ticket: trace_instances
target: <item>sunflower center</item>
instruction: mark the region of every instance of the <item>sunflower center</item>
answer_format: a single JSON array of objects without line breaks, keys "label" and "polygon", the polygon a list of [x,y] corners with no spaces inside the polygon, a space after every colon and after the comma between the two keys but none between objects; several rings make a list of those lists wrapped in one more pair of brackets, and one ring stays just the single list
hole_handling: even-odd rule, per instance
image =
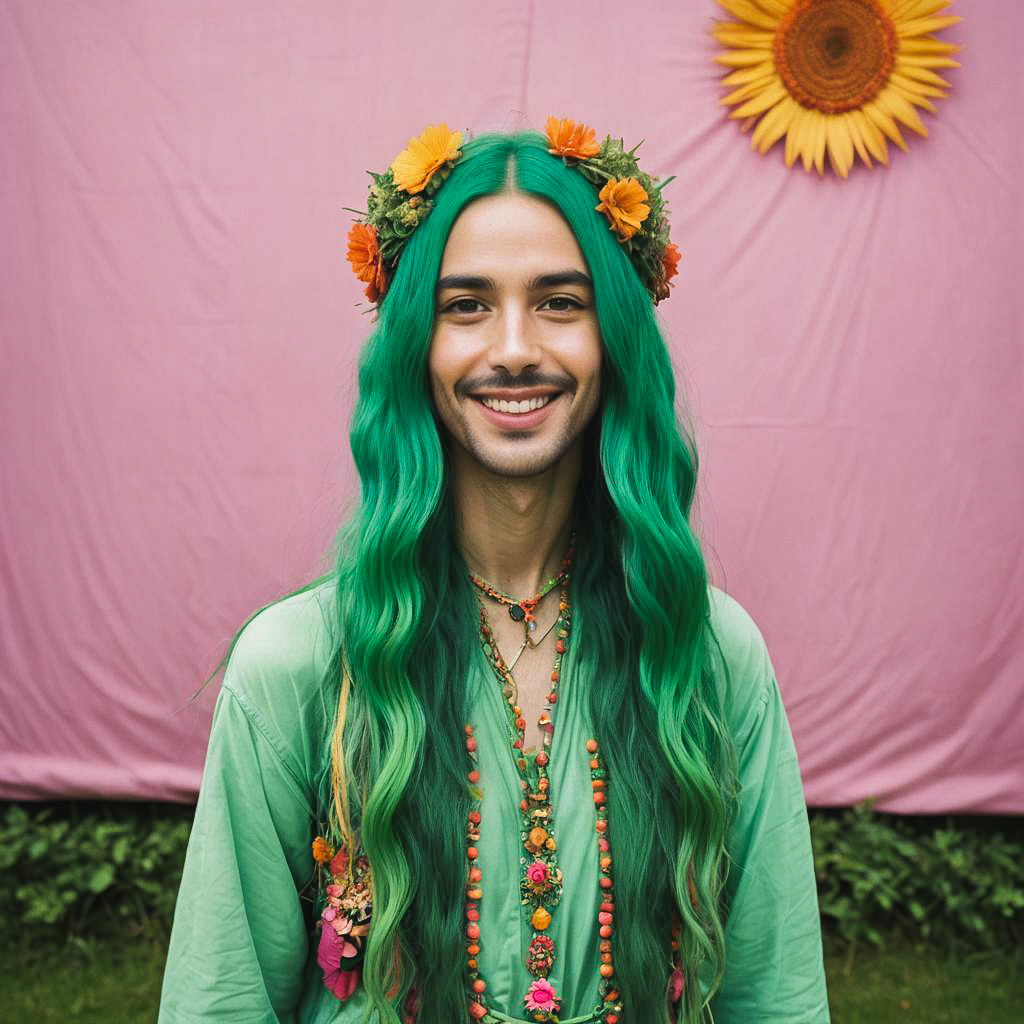
[{"label": "sunflower center", "polygon": [[899,41],[893,24],[875,0],[798,0],[780,22],[773,44],[775,66],[787,90],[802,106],[835,115],[859,107],[871,100],[884,86],[893,68]]}]

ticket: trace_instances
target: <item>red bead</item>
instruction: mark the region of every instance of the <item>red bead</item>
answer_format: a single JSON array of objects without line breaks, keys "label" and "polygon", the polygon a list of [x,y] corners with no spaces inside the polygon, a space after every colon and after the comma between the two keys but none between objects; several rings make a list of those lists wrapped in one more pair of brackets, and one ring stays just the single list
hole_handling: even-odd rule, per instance
[{"label": "red bead", "polygon": [[612,888],[613,883],[611,878],[607,877],[603,877],[599,879],[599,886],[603,889],[608,889]]},{"label": "red bead", "polygon": [[480,776],[479,771],[474,769],[468,773],[468,779],[470,783],[475,783],[479,782]]},{"label": "red bead", "polygon": [[474,923],[472,923],[467,926],[467,936],[474,941],[480,937],[480,928]]}]

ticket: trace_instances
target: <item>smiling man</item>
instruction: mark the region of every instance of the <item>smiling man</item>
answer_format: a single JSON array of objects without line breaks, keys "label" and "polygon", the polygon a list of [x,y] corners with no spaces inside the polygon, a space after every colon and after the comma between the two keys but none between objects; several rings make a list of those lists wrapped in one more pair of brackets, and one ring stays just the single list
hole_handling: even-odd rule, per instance
[{"label": "smiling man", "polygon": [[677,422],[673,373],[652,307],[668,295],[677,260],[659,184],[610,136],[601,145],[587,126],[549,119],[547,133],[463,139],[443,125],[426,130],[372,184],[367,215],[351,231],[349,256],[380,316],[363,356],[351,442],[363,489],[361,505],[341,534],[336,571],[253,615],[229,650],[170,946],[160,1019],[164,1023],[211,1021],[527,1022],[591,1024],[691,1022],[805,1024],[828,1021],[815,886],[801,776],[772,666],[758,628],[736,601],[710,585],[689,514],[696,483],[696,452]]}]

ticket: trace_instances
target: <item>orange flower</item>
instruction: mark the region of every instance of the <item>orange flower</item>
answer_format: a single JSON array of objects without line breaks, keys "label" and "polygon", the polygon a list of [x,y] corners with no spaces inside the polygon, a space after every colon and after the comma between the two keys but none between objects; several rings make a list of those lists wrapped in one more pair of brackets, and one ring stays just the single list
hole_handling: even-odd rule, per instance
[{"label": "orange flower", "polygon": [[601,202],[595,209],[606,214],[610,222],[611,229],[616,232],[620,241],[626,241],[639,231],[641,224],[650,213],[650,208],[647,204],[648,194],[636,179],[628,178],[620,180],[611,177],[599,193]]},{"label": "orange flower", "polygon": [[376,231],[372,225],[355,222],[348,233],[348,248],[347,257],[357,277],[367,284],[365,293],[370,302],[377,302],[387,290],[387,276],[382,264]]},{"label": "orange flower", "polygon": [[677,274],[678,264],[682,255],[674,243],[669,242],[662,255],[663,265],[662,274],[656,285],[655,298],[656,303],[669,296],[669,283]]},{"label": "orange flower", "polygon": [[450,132],[445,122],[437,126],[431,125],[419,136],[410,140],[406,148],[395,159],[391,165],[395,183],[399,188],[414,194],[423,190],[437,171],[447,163],[458,158],[462,132]]},{"label": "orange flower", "polygon": [[330,845],[324,838],[318,836],[313,840],[312,847],[312,854],[313,858],[319,865],[330,861],[334,854],[333,848]]},{"label": "orange flower", "polygon": [[594,130],[581,123],[577,124],[571,120],[549,117],[546,124],[546,130],[549,147],[548,151],[554,155],[578,159],[584,159],[597,155],[601,147],[597,144]]}]

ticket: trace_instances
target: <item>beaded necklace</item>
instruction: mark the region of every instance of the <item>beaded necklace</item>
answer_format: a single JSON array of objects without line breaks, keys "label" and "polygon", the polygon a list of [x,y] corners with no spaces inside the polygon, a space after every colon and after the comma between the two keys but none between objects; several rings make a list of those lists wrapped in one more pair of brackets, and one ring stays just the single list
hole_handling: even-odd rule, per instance
[{"label": "beaded necklace", "polygon": [[[569,574],[573,553],[571,544],[558,577],[532,603],[531,614],[538,600],[562,579],[556,646],[547,705],[537,721],[542,731],[541,749],[530,758],[524,749],[525,724],[514,678],[498,650],[482,601],[480,605],[480,637],[483,650],[502,688],[508,713],[507,719],[515,763],[523,795],[519,806],[521,838],[523,845],[521,891],[523,907],[532,908],[530,922],[534,932],[527,951],[526,966],[534,978],[523,998],[525,1008],[536,1021],[560,1022],[560,998],[548,978],[556,957],[555,943],[547,933],[562,893],[563,879],[558,863],[548,766],[554,726],[549,713],[557,702],[561,663],[570,633]],[[614,906],[611,854],[607,812],[607,776],[595,738],[585,744],[590,766],[600,870],[599,884],[601,897],[598,918],[600,961],[599,1003],[593,1012],[561,1024],[619,1023],[623,1007],[615,982],[612,949]],[[502,1019],[489,1012],[485,1000],[487,985],[478,968],[481,942],[479,905],[483,895],[478,846],[481,833],[481,795],[477,765],[478,744],[472,725],[465,725],[466,745],[473,767],[468,775],[471,803],[467,826],[467,857],[469,864],[466,907],[466,932],[470,985],[469,1016],[474,1020],[496,1024]],[[528,602],[513,602],[520,608]]]}]

